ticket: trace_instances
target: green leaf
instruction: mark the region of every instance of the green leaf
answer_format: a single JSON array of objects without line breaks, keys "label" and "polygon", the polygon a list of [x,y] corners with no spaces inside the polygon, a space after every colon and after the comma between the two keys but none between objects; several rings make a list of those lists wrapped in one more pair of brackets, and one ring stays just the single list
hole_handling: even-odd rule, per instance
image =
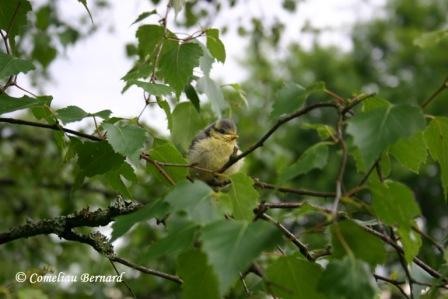
[{"label": "green leaf", "polygon": [[305,88],[298,84],[294,83],[286,83],[284,87],[277,92],[275,97],[275,101],[273,104],[271,115],[270,114],[271,118],[276,119],[284,114],[290,113],[297,109],[303,105],[305,101]]},{"label": "green leaf", "polygon": [[307,261],[296,255],[291,256],[282,256],[270,264],[266,271],[267,278],[271,285],[272,290],[275,295],[281,298],[288,299],[324,299],[324,296],[317,291],[317,285],[321,275],[322,271],[321,267],[318,264]]},{"label": "green leaf", "polygon": [[[149,153],[152,159],[163,162],[183,164],[187,164],[187,162],[176,148],[172,143],[166,140],[155,138],[151,149]],[[172,179],[177,182],[185,180],[188,173],[188,168],[184,167],[166,167],[165,170]],[[161,176],[157,169],[151,164],[148,164],[148,169],[160,182],[167,183],[165,178]]]},{"label": "green leaf", "polygon": [[194,236],[198,228],[197,224],[193,223],[185,222],[180,225],[176,226],[175,229],[169,229],[168,233],[165,237],[158,240],[151,244],[148,250],[144,254],[145,260],[153,260],[161,256],[176,257],[180,252],[193,245]]},{"label": "green leaf", "polygon": [[27,13],[32,10],[29,1],[23,0],[0,0],[0,29],[4,30],[10,39],[13,39],[17,35],[22,33],[26,29],[27,23]]},{"label": "green leaf", "polygon": [[3,79],[8,77],[12,75],[15,75],[21,73],[26,73],[31,70],[35,68],[33,64],[30,61],[21,59],[10,55],[5,54],[0,52],[0,79]]},{"label": "green leaf", "polygon": [[419,37],[414,40],[414,44],[422,48],[430,47],[436,45],[442,41],[448,38],[448,30],[446,29],[444,30],[439,30],[426,33],[423,34]]},{"label": "green leaf", "polygon": [[199,60],[200,69],[201,69],[204,74],[204,76],[210,76],[210,72],[212,68],[213,62],[214,64],[214,59],[211,54],[210,52],[205,45],[199,42],[198,43],[201,48],[203,54],[202,55]]},{"label": "green leaf", "polygon": [[52,100],[52,97],[45,97],[31,98],[27,96],[23,96],[20,98],[11,97],[5,94],[0,94],[0,114],[7,113],[28,108],[32,108],[39,107],[49,106]]},{"label": "green leaf", "polygon": [[152,15],[157,14],[157,12],[155,9],[153,10],[141,13],[131,25],[131,26],[143,20]]},{"label": "green leaf", "polygon": [[44,5],[39,8],[35,13],[36,17],[36,23],[35,21],[36,26],[39,30],[46,31],[50,25],[50,21],[54,19],[54,13],[52,7],[49,5]]},{"label": "green leaf", "polygon": [[161,199],[157,199],[146,205],[142,208],[132,213],[127,215],[123,215],[116,218],[112,226],[113,231],[112,232],[111,240],[112,242],[123,235],[131,229],[135,224],[154,218],[163,218],[169,210],[169,205]]},{"label": "green leaf", "polygon": [[233,213],[232,214],[235,219],[240,220],[244,220],[251,221],[254,217],[253,210],[257,207],[259,200],[259,196],[258,192],[254,189],[253,185],[253,181],[250,177],[242,173],[238,173],[230,177],[231,183],[229,193],[228,193],[231,201],[232,209]]},{"label": "green leaf", "polygon": [[408,137],[425,126],[425,122],[422,111],[419,107],[404,105],[390,105],[380,107],[367,111],[363,111],[351,118],[348,122],[347,132],[353,136],[354,143],[360,150],[364,163],[370,167],[373,163],[388,146],[396,142],[398,139]]},{"label": "green leaf", "polygon": [[174,8],[175,12],[176,17],[180,11],[181,11],[185,4],[186,0],[168,0],[170,1],[170,5]]},{"label": "green leaf", "polygon": [[92,115],[97,116],[103,119],[109,119],[109,118],[112,113],[112,111],[107,109],[106,110],[102,110],[92,114]]},{"label": "green leaf", "polygon": [[282,182],[289,180],[298,176],[306,173],[314,169],[321,169],[327,164],[328,158],[328,147],[330,143],[326,142],[321,142],[314,145],[309,148],[300,156],[298,160],[291,165],[286,168],[278,180]]},{"label": "green leaf", "polygon": [[140,53],[144,54],[143,56],[147,55],[151,57],[155,57],[157,50],[158,46],[163,42],[164,38],[164,27],[157,25],[144,25],[139,27],[137,31],[136,36],[138,40],[138,46]]},{"label": "green leaf", "polygon": [[215,58],[219,61],[223,63],[225,62],[226,56],[225,47],[219,37],[219,30],[214,28],[210,28],[212,29],[207,29],[205,32],[207,37],[206,44],[208,49],[213,56]]},{"label": "green leaf", "polygon": [[210,264],[217,275],[220,287],[220,294],[223,295],[231,288],[238,278],[240,272],[244,272],[254,259],[255,259],[265,250],[271,249],[281,240],[281,236],[274,227],[265,222],[258,221],[253,223],[238,221],[221,220],[210,224],[204,227],[201,238],[203,245],[203,249],[207,256]]},{"label": "green leaf", "polygon": [[361,261],[345,256],[345,258],[341,260],[332,260],[327,266],[325,270],[322,274],[319,283],[318,288],[322,293],[326,294],[329,299],[351,298],[362,299],[371,299],[375,298],[376,286],[369,268],[367,264]]},{"label": "green leaf", "polygon": [[126,83],[121,92],[123,93],[127,90],[132,86],[131,82],[136,81],[141,78],[146,78],[150,76],[152,72],[152,67],[150,64],[146,63],[142,63],[138,62],[137,64],[122,77],[121,80],[125,81]]},{"label": "green leaf", "polygon": [[84,7],[89,16],[90,20],[91,20],[92,24],[94,23],[92,15],[87,5],[87,0],[78,0],[78,2],[80,2]]},{"label": "green leaf", "polygon": [[336,133],[334,128],[328,125],[316,123],[306,123],[301,126],[305,129],[311,129],[316,131],[321,139],[324,140],[325,140],[333,136],[336,136]]},{"label": "green leaf", "polygon": [[132,156],[144,147],[147,138],[145,129],[134,125],[126,124],[111,124],[107,123],[102,125],[107,133],[107,140],[111,145],[115,152],[119,153],[125,156]]},{"label": "green leaf", "polygon": [[42,65],[45,70],[49,65],[57,56],[57,51],[52,42],[50,36],[43,32],[39,32],[34,35],[33,44],[33,49],[31,53],[31,57]]},{"label": "green leaf", "polygon": [[410,170],[418,174],[421,165],[426,162],[427,156],[427,152],[423,133],[424,132],[420,131],[407,138],[403,138],[399,139],[396,143],[392,145],[390,149],[390,153],[404,166]]},{"label": "green leaf", "polygon": [[191,220],[199,224],[203,225],[222,218],[220,214],[213,196],[213,190],[208,185],[201,181],[195,181],[192,183],[188,181],[184,181],[178,183],[170,193],[165,197],[165,201],[171,205],[173,212],[185,211]]},{"label": "green leaf", "polygon": [[192,76],[193,68],[198,66],[200,56],[201,58],[202,52],[200,46],[194,43],[183,43],[176,46],[169,50],[161,57],[159,65],[160,72],[162,76],[169,85],[174,88],[177,94],[181,92],[187,84]]},{"label": "green leaf", "polygon": [[377,181],[370,181],[370,187],[373,197],[373,204],[372,202],[373,209],[377,217],[381,219],[385,224],[392,225],[397,225],[401,227],[410,227],[413,223],[415,218],[421,214],[419,207],[415,201],[413,193],[408,187],[401,183],[392,181],[386,181],[382,184]]},{"label": "green leaf", "polygon": [[213,271],[212,267],[208,264],[207,257],[205,254],[197,249],[192,249],[179,256],[177,263],[177,273],[183,279],[182,290],[182,299],[196,299],[200,298],[215,299],[220,299],[218,282],[216,275]]},{"label": "green leaf", "polygon": [[425,129],[424,136],[426,143],[428,149],[433,159],[439,163],[440,167],[440,177],[446,200],[448,197],[448,134],[448,118],[444,117],[436,117],[430,122],[429,126]]},{"label": "green leaf", "polygon": [[81,120],[84,118],[89,116],[89,114],[79,107],[75,106],[70,106],[63,108],[56,111],[57,114],[59,119],[65,124]]},{"label": "green leaf", "polygon": [[133,85],[135,85],[141,88],[145,91],[150,95],[158,96],[169,95],[175,91],[169,86],[163,84],[151,83],[135,80],[130,80],[129,79],[128,84]]},{"label": "green leaf", "polygon": [[190,102],[182,102],[177,105],[174,110],[172,114],[172,120],[173,120],[171,132],[173,140],[175,144],[179,144],[184,150],[188,149],[188,148],[196,134],[202,129],[203,125],[200,115],[194,107]]},{"label": "green leaf", "polygon": [[220,118],[224,110],[228,108],[229,104],[225,101],[223,93],[220,86],[213,80],[209,76],[205,75],[198,80],[198,88],[206,94],[209,101],[210,101],[212,110],[217,117]]},{"label": "green leaf", "polygon": [[188,84],[185,88],[185,90],[184,91],[187,97],[193,105],[198,112],[200,112],[200,100],[198,95],[196,91],[192,85],[190,84]]},{"label": "green leaf", "polygon": [[270,117],[273,119],[277,119],[282,115],[290,113],[296,110],[302,106],[310,95],[315,92],[319,92],[324,90],[325,86],[323,82],[318,82],[306,88],[305,88],[299,84],[290,82],[285,84],[276,94],[276,99],[273,105],[272,110]]},{"label": "green leaf", "polygon": [[228,96],[226,93],[226,98],[230,105],[232,109],[232,111],[240,111],[244,109],[245,108],[249,107],[249,104],[245,92],[239,83],[233,83],[231,84],[224,85],[224,87],[228,87],[232,88],[232,91],[228,92]]},{"label": "green leaf", "polygon": [[124,160],[123,156],[114,152],[111,146],[105,141],[95,142],[85,141],[84,143],[80,142],[75,144],[75,150],[78,156],[78,164],[81,171],[82,175],[89,177],[96,175],[105,173],[111,170],[119,168],[122,164]]},{"label": "green leaf", "polygon": [[156,97],[157,103],[160,108],[164,111],[167,119],[168,127],[169,130],[172,130],[172,118],[171,109],[169,103],[165,100],[160,97]]},{"label": "green leaf", "polygon": [[[34,288],[20,288],[17,292],[17,298],[20,299],[46,299],[50,298],[40,289]],[[8,294],[10,293],[5,293]]]},{"label": "green leaf", "polygon": [[412,228],[408,227],[399,227],[398,230],[398,235],[400,236],[400,240],[403,246],[404,253],[405,259],[407,263],[411,263],[413,261],[414,257],[416,257],[419,252],[422,242],[420,235],[413,230]]},{"label": "green leaf", "polygon": [[136,181],[136,176],[132,167],[128,163],[124,162],[119,168],[111,170],[107,172],[102,175],[102,181],[107,185],[111,187],[120,193],[124,196],[128,198],[132,198],[133,197],[125,183],[123,181],[123,177],[130,181]]},{"label": "green leaf", "polygon": [[342,244],[343,241],[350,249],[356,258],[363,260],[374,266],[378,264],[382,264],[386,259],[386,253],[384,245],[380,240],[367,232],[358,225],[349,220],[345,220],[336,223],[331,226],[332,246],[332,253],[335,258],[343,258],[347,253]]}]

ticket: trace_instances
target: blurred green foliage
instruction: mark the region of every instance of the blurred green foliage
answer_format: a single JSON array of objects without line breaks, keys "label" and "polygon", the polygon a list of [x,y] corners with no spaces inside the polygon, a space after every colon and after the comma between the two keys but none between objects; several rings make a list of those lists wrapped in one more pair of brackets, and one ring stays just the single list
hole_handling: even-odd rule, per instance
[{"label": "blurred green foliage", "polygon": [[[28,221],[65,215],[84,208],[106,208],[118,194],[148,205],[141,211],[120,218],[102,231],[113,236],[116,253],[139,264],[181,276],[187,285],[182,289],[173,283],[118,265],[126,274],[126,282],[138,298],[199,298],[197,281],[208,282],[203,293],[212,298],[266,298],[271,292],[282,298],[371,298],[376,292],[390,293],[391,298],[402,298],[398,290],[390,285],[373,283],[369,266],[383,263],[385,274],[402,281],[407,278],[393,252],[385,257],[384,245],[350,221],[330,226],[328,215],[319,213],[313,205],[331,209],[334,199],[303,196],[308,204],[298,210],[272,211],[273,217],[282,221],[312,250],[323,250],[332,244],[334,252],[326,269],[303,259],[291,243],[279,240],[268,223],[250,222],[252,209],[261,201],[298,201],[298,195],[263,189],[255,191],[249,175],[266,182],[297,188],[332,192],[340,165],[341,150],[334,143],[337,114],[332,110],[317,110],[283,126],[259,149],[245,158],[244,173],[231,178],[233,185],[227,190],[215,192],[204,183],[185,183],[186,168],[167,168],[168,173],[178,185],[174,189],[155,166],[140,161],[138,151],[143,150],[157,161],[186,164],[185,155],[189,142],[200,129],[220,115],[233,118],[239,127],[239,145],[243,150],[258,140],[285,113],[291,112],[304,105],[329,100],[326,89],[348,98],[375,91],[378,96],[356,108],[357,115],[367,115],[382,105],[421,105],[448,76],[448,65],[446,29],[448,2],[441,0],[389,0],[374,19],[355,23],[350,34],[351,50],[345,51],[335,46],[323,46],[316,42],[307,50],[294,39],[283,49],[285,23],[281,19],[269,25],[247,12],[247,22],[238,25],[238,32],[248,43],[241,66],[249,73],[246,81],[222,86],[209,77],[213,62],[228,60],[223,49],[240,45],[222,44],[218,29],[207,29],[200,45],[186,41],[179,42],[175,34],[154,21],[152,11],[140,15],[135,42],[124,45],[135,66],[123,77],[126,87],[135,85],[152,95],[150,108],[166,114],[171,132],[170,141],[135,119],[113,118],[107,110],[91,114],[74,105],[52,112],[48,98],[40,99],[45,103],[22,117],[55,124],[57,120],[67,123],[87,118],[92,123],[84,129],[108,140],[99,142],[87,141],[77,137],[66,138],[61,132],[22,126],[0,124],[0,232]],[[378,224],[373,214],[386,224],[396,225],[408,262],[416,255],[441,272],[447,274],[446,259],[429,241],[413,235],[414,216],[422,215],[417,222],[425,233],[447,248],[448,211],[442,185],[446,184],[446,168],[448,132],[436,130],[446,126],[446,118],[437,118],[423,134],[421,113],[395,116],[399,119],[390,126],[399,126],[401,121],[409,121],[396,137],[380,141],[368,147],[380,147],[366,162],[353,134],[346,136],[349,153],[344,182],[347,189],[358,184],[380,151],[382,175],[391,183],[370,182],[370,190],[364,190],[354,197],[341,198],[344,211],[360,222]],[[53,235],[18,240],[0,245],[0,296],[8,298],[124,298],[130,295],[126,287],[118,284],[79,284],[67,285],[15,283],[15,272],[115,274],[108,260],[84,244],[64,241]],[[28,60],[36,69],[29,74],[37,89],[45,86],[49,65],[61,56],[65,48],[91,36],[102,24],[95,21],[96,12],[109,10],[107,1],[87,2],[89,11],[74,25],[60,17],[61,3],[52,0],[39,4],[22,0],[0,0],[0,30],[9,31],[10,54],[2,47],[0,54]],[[225,10],[240,5],[242,1],[172,1],[185,8],[178,12],[176,26],[183,29],[198,28],[206,20],[220,17]],[[424,112],[431,119],[448,114],[446,92],[440,94]],[[237,277],[256,259],[266,270],[267,281],[251,273],[245,279],[250,295]],[[7,69],[0,85],[8,84],[10,75],[31,70],[30,64],[19,63],[16,70]],[[301,9],[302,1],[284,1],[282,6],[288,14]],[[1,113],[31,107],[25,98],[15,102]],[[412,267],[411,272],[418,280],[431,281],[418,267]],[[11,30],[8,21],[19,3],[23,3]],[[334,237],[343,234],[356,259],[348,254],[344,244]],[[311,29],[300,33],[317,39],[324,31]],[[161,17],[167,4],[152,0]],[[432,144],[427,157],[424,137],[441,142]],[[262,251],[271,250],[276,244],[285,256],[275,251],[259,256]],[[222,20],[221,36],[227,34],[229,25]],[[230,212],[237,221],[218,220]],[[445,293],[434,290],[433,298],[444,298]],[[382,116],[378,114],[368,127],[373,127]],[[152,82],[153,75],[164,81]],[[203,77],[193,70],[199,66]],[[164,220],[168,210],[173,214]],[[278,51],[285,55],[270,55]],[[353,278],[356,282],[340,278]]]}]

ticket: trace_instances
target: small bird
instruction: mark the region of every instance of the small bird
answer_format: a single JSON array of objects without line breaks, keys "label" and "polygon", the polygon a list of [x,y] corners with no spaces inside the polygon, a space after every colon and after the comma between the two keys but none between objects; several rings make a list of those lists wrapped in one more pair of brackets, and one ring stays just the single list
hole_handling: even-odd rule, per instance
[{"label": "small bird", "polygon": [[[220,119],[203,129],[193,140],[189,148],[188,157],[189,163],[198,167],[198,168],[192,168],[190,172],[191,177],[200,179],[213,186],[218,186],[225,185],[227,181],[227,177],[239,171],[243,164],[242,158],[221,174],[212,173],[212,171],[217,171],[228,161],[231,156],[235,156],[241,153],[238,147],[237,142],[238,137],[236,127],[233,121],[228,119]],[[198,169],[199,167],[211,171],[202,170]]]}]

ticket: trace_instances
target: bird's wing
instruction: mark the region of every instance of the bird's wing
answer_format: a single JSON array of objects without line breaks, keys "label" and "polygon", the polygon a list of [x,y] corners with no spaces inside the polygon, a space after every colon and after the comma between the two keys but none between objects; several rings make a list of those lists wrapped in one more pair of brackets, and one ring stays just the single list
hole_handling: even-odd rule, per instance
[{"label": "bird's wing", "polygon": [[189,147],[189,150],[199,141],[204,139],[210,136],[210,132],[215,123],[212,123],[207,127],[196,135],[194,139],[192,141]]}]

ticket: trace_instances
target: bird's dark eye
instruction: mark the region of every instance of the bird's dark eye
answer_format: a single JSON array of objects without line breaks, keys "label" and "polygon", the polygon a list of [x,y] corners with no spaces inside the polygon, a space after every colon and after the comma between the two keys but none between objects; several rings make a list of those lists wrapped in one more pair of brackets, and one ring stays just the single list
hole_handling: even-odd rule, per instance
[{"label": "bird's dark eye", "polygon": [[219,133],[224,134],[225,132],[225,130],[221,128],[215,128],[215,130]]}]

